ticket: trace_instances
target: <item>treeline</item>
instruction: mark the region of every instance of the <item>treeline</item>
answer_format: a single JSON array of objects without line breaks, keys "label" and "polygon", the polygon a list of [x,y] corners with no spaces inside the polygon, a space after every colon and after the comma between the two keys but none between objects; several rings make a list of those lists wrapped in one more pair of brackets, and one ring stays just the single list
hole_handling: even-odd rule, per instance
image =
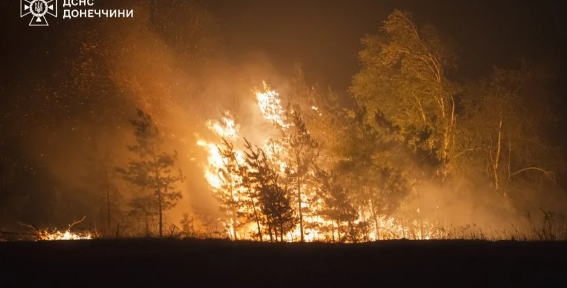
[{"label": "treeline", "polygon": [[[554,79],[545,65],[521,60],[517,67],[495,68],[493,73],[475,81],[462,82],[451,76],[458,68],[458,56],[452,45],[433,26],[414,23],[409,12],[394,11],[384,22],[379,34],[363,37],[364,48],[359,55],[362,68],[353,78],[347,106],[333,90],[307,84],[299,65],[290,81],[290,88],[282,97],[286,104],[279,120],[272,122],[280,135],[263,143],[249,143],[243,134],[240,139],[219,139],[218,150],[224,163],[214,171],[221,182],[212,191],[220,207],[220,219],[213,213],[196,209],[177,225],[165,216],[181,198],[180,185],[185,178],[179,169],[177,151],[165,151],[163,134],[158,132],[154,120],[142,110],[131,124],[136,144],[117,150],[91,145],[82,150],[88,155],[86,175],[78,180],[88,184],[88,189],[63,193],[58,187],[64,186],[44,167],[34,171],[31,164],[15,166],[19,159],[10,156],[17,145],[3,146],[0,186],[1,215],[26,216],[21,220],[34,219],[31,215],[49,215],[50,223],[61,225],[85,215],[96,229],[108,235],[195,236],[202,230],[208,236],[269,241],[309,241],[356,242],[376,239],[405,238],[463,237],[465,232],[455,226],[484,222],[498,224],[543,210],[557,210],[563,207],[563,190],[557,185],[556,176],[564,172],[563,157],[549,140],[550,127],[558,120],[552,109],[556,99],[551,90]],[[108,71],[94,73],[88,68],[82,79],[89,80],[84,89],[97,96],[108,95],[112,85]],[[26,177],[37,174],[50,179],[42,182],[49,191],[49,201],[29,201],[29,191],[36,189]],[[125,166],[115,160],[125,152],[135,156]],[[108,127],[116,124],[123,112],[116,113]],[[163,101],[157,96],[148,96],[147,103]],[[86,141],[91,143],[101,142],[89,137]],[[92,118],[106,119],[107,113]],[[545,219],[549,220],[552,214],[545,212]],[[105,76],[94,80],[94,74]]]},{"label": "treeline", "polygon": [[354,77],[350,93],[355,106],[348,109],[339,104],[338,96],[332,91],[306,85],[300,66],[291,80],[292,88],[283,98],[287,101],[283,121],[273,122],[282,136],[259,149],[246,141],[243,161],[239,161],[234,145],[225,139],[219,148],[225,164],[218,171],[222,185],[215,190],[229,235],[234,239],[245,238],[275,241],[360,241],[389,238],[404,238],[465,237],[466,226],[479,224],[478,229],[508,229],[517,224],[515,232],[527,233],[533,223],[526,220],[536,212],[558,209],[563,206],[563,191],[557,186],[556,175],[563,172],[564,164],[558,150],[549,142],[549,129],[557,119],[551,111],[556,99],[550,89],[554,79],[545,66],[527,61],[519,61],[518,66],[510,69],[494,68],[493,73],[477,81],[462,83],[450,76],[458,66],[458,55],[432,25],[418,26],[407,12],[394,11],[385,21],[380,34],[367,36],[362,40],[365,46],[358,56],[363,68]]}]

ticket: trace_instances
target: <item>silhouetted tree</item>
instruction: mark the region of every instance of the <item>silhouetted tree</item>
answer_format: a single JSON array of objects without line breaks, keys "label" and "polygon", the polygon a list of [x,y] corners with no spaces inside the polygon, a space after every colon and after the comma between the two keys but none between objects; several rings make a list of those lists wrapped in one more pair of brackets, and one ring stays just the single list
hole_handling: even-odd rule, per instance
[{"label": "silhouetted tree", "polygon": [[256,152],[248,140],[245,139],[245,157],[246,165],[243,165],[240,169],[240,175],[242,178],[242,185],[246,192],[247,200],[249,208],[249,212],[246,216],[256,223],[257,233],[258,238],[263,241],[262,227],[263,221],[261,206],[259,202],[259,191],[262,185],[262,177],[260,174],[263,167],[261,167],[261,157],[265,157],[262,150],[257,149]]},{"label": "silhouetted tree", "polygon": [[240,226],[239,213],[242,203],[240,201],[243,195],[241,190],[242,184],[242,180],[239,174],[241,169],[237,159],[237,154],[232,143],[229,143],[226,139],[222,138],[222,144],[217,146],[219,153],[222,158],[222,166],[218,168],[217,174],[220,181],[219,186],[215,190],[215,197],[219,200],[221,212],[225,213],[229,223],[227,228],[232,234],[234,240],[238,240],[237,229]]},{"label": "silhouetted tree", "polygon": [[[338,241],[341,241],[341,233],[343,225],[346,222],[348,231],[356,228],[354,222],[358,217],[357,211],[353,206],[344,187],[337,182],[337,176],[318,169],[316,176],[321,183],[320,188],[323,194],[323,199],[325,204],[323,209],[320,212],[324,219],[334,222],[337,226]],[[356,239],[350,239],[354,241],[355,243]],[[334,237],[334,231],[333,233],[333,239]]]},{"label": "silhouetted tree", "polygon": [[196,235],[194,225],[194,220],[193,218],[189,218],[189,214],[187,213],[183,213],[183,217],[181,221],[180,222],[182,229],[181,233],[184,237],[188,237],[188,238],[197,236]]},{"label": "silhouetted tree", "polygon": [[254,150],[248,141],[246,141],[246,161],[249,168],[250,181],[254,184],[264,221],[268,228],[268,233],[272,241],[277,240],[279,233],[280,241],[284,241],[284,237],[286,233],[294,228],[296,224],[296,219],[290,203],[289,195],[278,182],[279,175],[271,166],[264,151],[258,147]]},{"label": "silhouetted tree", "polygon": [[268,226],[273,227],[273,231],[275,231],[275,239],[277,239],[279,233],[280,241],[284,242],[284,237],[288,231],[292,229],[295,225],[295,221],[294,212],[291,206],[288,194],[278,183],[278,175],[275,173],[271,173],[269,183],[262,186],[259,195],[260,202],[262,206],[262,211],[266,218]]},{"label": "silhouetted tree", "polygon": [[142,110],[138,110],[138,120],[130,120],[133,126],[137,144],[131,146],[127,146],[128,150],[138,155],[138,159],[130,161],[127,169],[117,168],[117,171],[123,175],[124,179],[138,187],[143,194],[134,198],[130,204],[131,208],[131,215],[144,218],[146,222],[146,229],[148,228],[149,220],[152,216],[158,216],[159,236],[163,238],[163,212],[174,208],[178,200],[182,198],[181,192],[176,190],[176,182],[182,182],[185,178],[179,170],[177,175],[173,175],[172,170],[177,160],[177,150],[172,154],[161,152],[160,146],[163,142],[157,129],[154,125],[151,116],[143,112]]},{"label": "silhouetted tree", "polygon": [[463,134],[458,143],[461,151],[459,161],[462,173],[479,172],[487,177],[497,195],[507,199],[511,192],[521,191],[528,187],[533,188],[541,176],[555,184],[555,173],[564,167],[558,153],[547,139],[548,128],[557,120],[551,109],[555,98],[549,88],[552,82],[551,72],[544,67],[523,61],[518,69],[503,69],[495,68],[491,76],[481,80],[476,88],[469,91],[469,96],[464,103],[465,113],[463,120],[463,128],[458,130]]},{"label": "silhouetted tree", "polygon": [[87,154],[85,166],[86,166],[85,181],[89,191],[94,194],[94,197],[99,208],[99,219],[104,221],[107,227],[107,232],[110,232],[113,222],[116,222],[121,216],[122,195],[119,192],[115,182],[115,170],[111,168],[114,166],[113,156],[110,151],[106,151],[101,154],[96,144],[94,144],[91,154]]},{"label": "silhouetted tree", "polygon": [[313,164],[316,156],[317,141],[311,137],[310,133],[307,129],[300,113],[299,106],[295,106],[293,110],[288,110],[289,118],[292,124],[287,132],[285,130],[285,140],[288,151],[288,166],[286,169],[287,178],[293,181],[295,198],[297,207],[299,220],[300,239],[303,243],[304,239],[304,209],[303,205],[307,199],[305,190],[301,190],[309,175],[311,164]]}]

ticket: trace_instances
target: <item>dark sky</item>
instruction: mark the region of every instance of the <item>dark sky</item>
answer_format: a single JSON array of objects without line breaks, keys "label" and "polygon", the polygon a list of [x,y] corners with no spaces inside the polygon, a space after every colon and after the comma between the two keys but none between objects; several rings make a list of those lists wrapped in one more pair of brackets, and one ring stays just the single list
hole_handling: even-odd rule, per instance
[{"label": "dark sky", "polygon": [[[221,22],[225,49],[233,61],[246,60],[248,53],[261,52],[268,56],[275,67],[285,74],[290,72],[295,61],[302,62],[308,81],[330,86],[345,96],[353,75],[359,70],[357,55],[362,48],[359,39],[368,33],[377,33],[388,14],[395,9],[412,11],[416,22],[429,22],[461,46],[461,63],[456,78],[476,78],[489,74],[492,65],[508,67],[521,56],[534,60],[547,60],[557,65],[557,73],[560,79],[556,92],[562,99],[567,93],[566,69],[567,33],[564,17],[567,11],[559,1],[548,0],[532,1],[495,0],[356,0],[202,0]],[[29,18],[19,18],[19,0],[2,0],[0,6],[0,97],[10,97],[12,87],[25,87],[63,69],[62,60],[70,60],[75,51],[63,51],[71,49],[64,32],[72,28],[73,20],[53,19],[50,27],[28,27]],[[94,0],[98,7],[109,7],[115,0]],[[564,104],[556,107],[560,115],[567,106],[566,100]],[[130,19],[111,19],[117,23]],[[87,19],[91,23],[96,24],[97,19]],[[567,127],[566,116],[562,124]],[[163,0],[164,6],[170,0]],[[60,10],[63,1],[59,0]]]},{"label": "dark sky", "polygon": [[360,38],[367,33],[376,33],[387,15],[395,9],[408,10],[414,13],[414,20],[430,22],[445,34],[455,40],[462,48],[461,77],[474,77],[487,73],[493,64],[508,65],[519,56],[530,58],[544,58],[559,56],[566,49],[567,32],[563,28],[565,11],[559,1],[467,0],[338,0],[331,1],[315,0],[264,1],[260,0],[233,1],[222,0],[208,0],[209,6],[223,20],[229,48],[237,55],[251,50],[265,51],[282,70],[289,69],[294,60],[302,62],[309,78],[332,86],[340,90],[347,90],[352,75],[358,71],[357,53],[361,49]]},{"label": "dark sky", "polygon": [[[387,15],[395,9],[412,11],[416,22],[429,22],[461,46],[461,63],[456,78],[475,78],[489,74],[492,65],[508,67],[521,56],[534,60],[547,60],[557,65],[557,74],[564,80],[567,76],[566,70],[567,32],[564,17],[567,13],[559,1],[546,0],[536,1],[490,0],[335,0],[331,1],[315,0],[233,0],[203,0],[221,22],[225,49],[233,61],[246,60],[248,53],[261,52],[268,56],[274,66],[285,74],[290,72],[295,61],[302,62],[308,81],[328,85],[344,95],[349,87],[352,77],[359,69],[357,54],[362,48],[359,39],[368,33],[377,33]],[[0,95],[4,98],[11,87],[25,85],[61,68],[58,59],[72,57],[73,51],[60,51],[70,39],[62,38],[74,21],[54,19],[50,27],[28,27],[29,18],[19,18],[19,0],[3,0],[0,15]],[[560,80],[557,92],[562,99],[567,89],[567,81]],[[97,6],[102,7],[110,5],[112,0],[96,0]],[[93,24],[98,19],[89,19]]]},{"label": "dark sky", "polygon": [[[408,10],[414,12],[414,20],[430,22],[456,41],[462,47],[460,77],[475,77],[486,74],[492,65],[508,65],[519,56],[553,59],[554,63],[563,63],[565,57],[567,34],[564,17],[566,10],[562,8],[561,1],[544,0],[538,1],[488,0],[349,0],[288,0],[284,1],[264,0],[205,0],[208,6],[222,22],[227,49],[234,60],[253,51],[264,52],[271,58],[275,66],[284,72],[290,71],[294,61],[303,62],[308,79],[332,86],[338,90],[345,91],[349,85],[351,77],[358,71],[357,53],[361,50],[360,38],[367,33],[376,33],[385,17],[395,9]],[[34,54],[34,49],[49,49],[49,44],[43,43],[41,47],[33,47],[31,38],[45,37],[46,41],[66,41],[56,38],[57,32],[72,23],[60,21],[51,27],[37,28],[27,27],[27,18],[19,18],[19,0],[3,0],[1,9],[0,32],[7,41],[0,40],[2,52],[0,68],[6,74],[6,68],[20,62],[13,57],[24,52]],[[103,6],[107,0],[96,0],[97,5]]]}]

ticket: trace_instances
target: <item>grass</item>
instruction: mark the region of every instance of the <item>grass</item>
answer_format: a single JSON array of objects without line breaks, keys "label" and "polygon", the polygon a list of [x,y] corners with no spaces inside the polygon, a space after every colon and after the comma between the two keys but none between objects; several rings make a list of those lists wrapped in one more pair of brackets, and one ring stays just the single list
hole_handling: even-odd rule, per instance
[{"label": "grass", "polygon": [[[427,241],[395,240],[353,244],[309,243],[263,243],[247,241],[230,241],[218,239],[133,239],[21,242],[10,242],[0,243],[0,265],[2,269],[0,287],[29,287],[33,286],[54,287],[66,286],[93,287],[213,287],[221,286],[236,287],[345,287],[435,285],[471,286],[516,285],[540,287],[549,286],[555,281],[564,281],[563,272],[567,264],[567,242],[560,241],[546,242],[459,240],[433,240]],[[21,278],[22,272],[29,276]]]}]

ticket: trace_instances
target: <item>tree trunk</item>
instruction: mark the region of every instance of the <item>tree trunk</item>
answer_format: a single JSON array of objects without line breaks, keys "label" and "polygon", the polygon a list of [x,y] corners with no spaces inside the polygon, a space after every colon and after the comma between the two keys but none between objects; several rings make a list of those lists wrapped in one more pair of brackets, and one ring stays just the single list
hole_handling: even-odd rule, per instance
[{"label": "tree trunk", "polygon": [[[304,242],[303,222],[302,206],[301,191],[301,177],[299,177],[297,178],[298,182],[298,208],[299,214],[300,234],[300,241],[303,242]],[[298,164],[298,168],[299,170],[299,166]]]},{"label": "tree trunk", "polygon": [[260,219],[257,211],[256,208],[254,199],[251,199],[252,206],[253,212],[254,210],[254,215],[257,226],[258,236],[260,240],[260,242],[263,242],[263,238],[261,230],[260,221]]},{"label": "tree trunk", "polygon": [[498,131],[498,135],[497,150],[495,158],[493,162],[494,177],[495,185],[495,189],[497,193],[499,193],[500,187],[500,181],[498,173],[499,171],[499,163],[501,150],[502,132],[502,116],[500,119]]},{"label": "tree trunk", "polygon": [[509,135],[508,148],[508,163],[507,167],[508,171],[508,177],[504,191],[503,195],[507,205],[508,204],[508,190],[510,186],[511,176],[511,162],[512,144],[511,135]]},{"label": "tree trunk", "polygon": [[416,192],[418,199],[418,211],[420,223],[420,240],[423,240],[424,234],[423,218],[422,213],[423,215],[423,210],[421,206],[421,200],[420,196],[419,191],[418,189],[414,188]]},{"label": "tree trunk", "polygon": [[231,223],[232,221],[231,225],[233,236],[233,238],[235,241],[239,239],[237,238],[236,225],[236,221],[234,215],[234,213],[232,218],[231,219]]},{"label": "tree trunk", "polygon": [[376,215],[374,204],[373,206],[373,201],[370,197],[370,203],[372,215],[374,221],[375,227],[375,236],[376,240],[378,240],[380,239],[379,226],[377,214]]},{"label": "tree trunk", "polygon": [[150,236],[149,227],[149,221],[147,216],[146,215],[145,221],[146,237],[149,237]]},{"label": "tree trunk", "polygon": [[340,221],[336,221],[337,226],[338,242],[340,243],[342,242],[341,227],[341,223]]},{"label": "tree trunk", "polygon": [[105,167],[106,184],[107,204],[107,212],[108,228],[110,232],[111,223],[111,219],[110,204],[110,193],[108,177],[108,172],[106,164]]},{"label": "tree trunk", "polygon": [[333,243],[337,242],[335,240],[335,229],[334,225],[335,225],[332,221],[331,226],[332,237],[332,241]]},{"label": "tree trunk", "polygon": [[276,244],[278,241],[278,227],[277,227],[278,225],[274,223],[273,228],[274,233],[274,237]]},{"label": "tree trunk", "polygon": [[156,192],[158,196],[158,202],[159,224],[159,238],[163,237],[163,228],[162,223],[163,225],[162,219],[163,221],[162,214],[162,198],[160,186],[160,177],[158,163],[155,153],[154,144],[152,139],[151,149],[153,157],[154,164],[156,177]]},{"label": "tree trunk", "polygon": [[[454,126],[456,122],[455,115],[455,103],[453,97],[451,97],[451,113],[450,117],[449,122],[445,128],[442,155],[443,159],[442,163],[443,167],[442,172],[442,183],[444,183],[448,173],[449,167],[449,147],[452,139]],[[445,113],[443,113],[443,117],[445,117]]]},{"label": "tree trunk", "polygon": [[355,229],[353,224],[352,221],[348,221],[347,225],[348,225],[350,240],[351,238],[352,243],[357,243],[357,237]]}]

